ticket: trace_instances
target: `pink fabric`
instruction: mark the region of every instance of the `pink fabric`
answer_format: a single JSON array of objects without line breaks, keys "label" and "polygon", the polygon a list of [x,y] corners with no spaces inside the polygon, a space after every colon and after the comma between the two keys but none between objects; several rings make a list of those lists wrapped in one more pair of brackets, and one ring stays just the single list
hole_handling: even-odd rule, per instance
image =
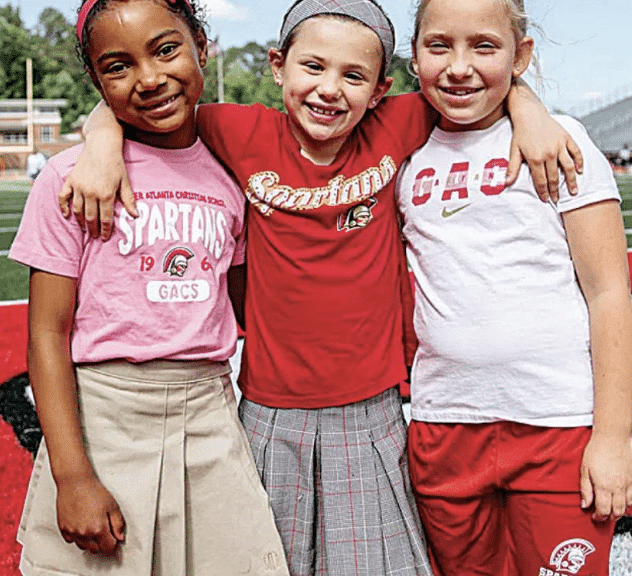
[{"label": "pink fabric", "polygon": [[115,208],[115,232],[109,242],[92,239],[80,229],[75,219],[64,220],[58,208],[57,193],[76,160],[82,147],[74,147],[52,158],[34,185],[26,205],[22,222],[8,257],[30,266],[59,275],[77,278],[77,307],[71,345],[73,362],[95,362],[122,357],[134,362],[160,358],[190,360],[196,359],[225,360],[233,354],[236,346],[237,328],[226,288],[226,272],[231,265],[243,263],[244,246],[242,240],[244,200],[239,189],[199,140],[191,148],[172,150],[158,149],[127,141],[124,156],[140,214],[137,220],[132,219],[117,201]]}]

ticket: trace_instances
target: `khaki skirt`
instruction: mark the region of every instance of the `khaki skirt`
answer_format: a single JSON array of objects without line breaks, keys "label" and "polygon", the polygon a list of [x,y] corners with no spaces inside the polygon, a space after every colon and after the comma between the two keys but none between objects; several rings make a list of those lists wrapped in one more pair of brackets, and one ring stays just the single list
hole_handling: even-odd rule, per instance
[{"label": "khaki skirt", "polygon": [[272,576],[289,574],[266,493],[261,484],[245,434],[238,419],[228,363],[158,361],[136,365],[121,361],[78,366],[76,370],[79,401],[86,451],[100,480],[117,501],[126,522],[125,540],[114,557],[95,556],[63,541],[56,521],[56,490],[44,441],[36,458],[18,535],[23,550],[20,567],[25,576],[79,575],[146,576],[222,576],[245,574]]}]

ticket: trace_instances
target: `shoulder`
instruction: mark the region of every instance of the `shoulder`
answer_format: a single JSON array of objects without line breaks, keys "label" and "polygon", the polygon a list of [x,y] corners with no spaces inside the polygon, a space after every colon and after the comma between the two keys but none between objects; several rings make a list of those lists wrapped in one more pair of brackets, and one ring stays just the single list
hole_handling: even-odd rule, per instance
[{"label": "shoulder", "polygon": [[74,166],[84,146],[83,143],[71,147],[54,155],[48,160],[47,165],[53,168],[61,174],[66,175]]},{"label": "shoulder", "polygon": [[384,134],[390,134],[394,140],[400,144],[406,156],[425,143],[432,129],[434,114],[422,95],[417,92],[385,97],[377,106],[366,115],[362,123],[362,129],[374,137],[377,133]]},{"label": "shoulder", "polygon": [[63,182],[69,174],[76,163],[84,144],[79,144],[65,150],[54,155],[44,164],[40,173],[35,182],[30,194],[37,190],[41,191],[46,188],[60,188]]},{"label": "shoulder", "polygon": [[591,139],[584,126],[574,118],[564,115],[554,115],[553,117],[572,137],[580,149],[584,158],[584,169],[583,174],[577,176],[578,190],[577,196],[570,196],[565,185],[560,188],[560,201],[557,209],[562,212],[603,200],[610,199],[621,200],[612,169],[607,159]]},{"label": "shoulder", "polygon": [[585,161],[589,163],[594,162],[607,162],[604,156],[592,140],[585,127],[577,120],[569,116],[560,114],[552,116],[571,136],[579,147],[585,156]]},{"label": "shoulder", "polygon": [[197,117],[198,125],[204,125],[215,124],[219,126],[232,124],[233,129],[235,121],[240,127],[245,124],[252,123],[263,120],[275,120],[283,114],[279,111],[272,108],[267,108],[261,104],[245,105],[226,103],[211,103],[209,104],[201,104],[197,110]]},{"label": "shoulder", "polygon": [[584,126],[576,119],[570,116],[563,114],[555,114],[551,116],[566,130],[575,138],[576,136],[583,141],[591,141],[589,136]]}]

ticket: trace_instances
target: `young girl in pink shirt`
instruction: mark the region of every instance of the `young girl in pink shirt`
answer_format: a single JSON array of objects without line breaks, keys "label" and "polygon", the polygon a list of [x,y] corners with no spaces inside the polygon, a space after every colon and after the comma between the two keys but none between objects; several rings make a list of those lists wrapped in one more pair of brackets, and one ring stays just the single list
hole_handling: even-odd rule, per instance
[{"label": "young girl in pink shirt", "polygon": [[44,439],[36,459],[19,533],[23,549],[20,567],[25,576],[73,574],[225,576],[239,573],[288,575],[281,542],[244,433],[237,416],[228,360],[236,348],[237,328],[226,284],[230,274],[243,263],[244,196],[195,134],[195,108],[203,86],[201,69],[206,59],[206,36],[189,0],[85,0],[77,26],[89,74],[118,120],[125,124],[124,158],[140,213],[136,221],[117,205],[118,226],[112,241],[104,244],[83,232],[76,221],[64,220],[56,207],[57,196],[82,147],[75,147],[52,158],[34,184],[10,257],[31,267],[29,319],[28,365]]}]

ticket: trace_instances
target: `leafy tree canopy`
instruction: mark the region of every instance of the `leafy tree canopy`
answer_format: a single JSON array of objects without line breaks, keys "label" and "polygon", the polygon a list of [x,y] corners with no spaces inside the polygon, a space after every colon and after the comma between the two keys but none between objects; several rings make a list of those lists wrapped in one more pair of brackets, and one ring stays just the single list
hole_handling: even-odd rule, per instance
[{"label": "leafy tree canopy", "polygon": [[[9,4],[0,8],[0,99],[26,98],[25,62],[28,57],[33,59],[34,97],[50,99],[63,98],[69,103],[62,112],[62,132],[70,131],[72,123],[81,115],[90,112],[100,98],[76,54],[74,27],[58,9],[49,6],[41,12],[34,30],[25,29],[18,9]],[[205,80],[202,102],[218,101],[218,63],[221,61],[224,79],[224,101],[247,104],[256,102],[283,110],[281,91],[274,83],[268,64],[267,54],[274,41],[269,41],[264,46],[252,41],[241,47],[231,47],[211,57],[204,71]],[[395,55],[389,74],[395,79],[390,95],[413,90],[413,77],[407,70],[407,60]]]}]

